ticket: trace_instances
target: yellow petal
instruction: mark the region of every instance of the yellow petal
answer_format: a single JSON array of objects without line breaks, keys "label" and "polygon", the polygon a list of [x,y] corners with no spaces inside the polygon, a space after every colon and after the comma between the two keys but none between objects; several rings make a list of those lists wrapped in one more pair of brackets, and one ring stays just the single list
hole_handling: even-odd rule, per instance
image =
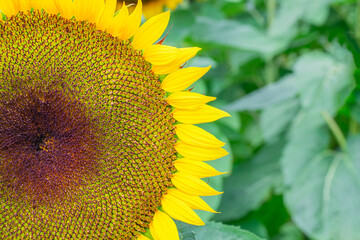
[{"label": "yellow petal", "polygon": [[190,145],[206,148],[219,148],[224,146],[225,144],[216,138],[216,137],[204,130],[199,127],[193,125],[185,124],[177,124],[179,125],[175,125],[176,134],[179,138],[181,140],[186,143]]},{"label": "yellow petal", "polygon": [[140,0],[138,0],[138,2],[134,10],[130,16],[128,18],[128,23],[126,24],[126,28],[123,35],[122,34],[121,39],[127,39],[133,36],[138,29],[140,25],[141,21],[142,11],[142,1]]},{"label": "yellow petal", "polygon": [[20,5],[19,11],[21,11],[26,12],[31,10],[31,5],[29,0],[18,0]]},{"label": "yellow petal", "polygon": [[162,12],[163,12],[163,2],[161,1],[147,1],[143,8],[143,14],[146,19],[150,19],[149,18],[158,14]]},{"label": "yellow petal", "polygon": [[137,237],[137,240],[151,240],[145,236],[141,234]]},{"label": "yellow petal", "polygon": [[[30,0],[30,4],[32,8],[37,10],[42,9],[42,5],[41,5],[42,3],[41,2],[43,1],[39,0]],[[0,1],[1,3],[1,0]]]},{"label": "yellow petal", "polygon": [[181,52],[178,48],[170,46],[162,45],[156,44],[158,45],[152,45],[148,47],[144,50],[143,56],[146,60],[147,61],[154,65],[161,65],[168,64],[176,60],[176,59]]},{"label": "yellow petal", "polygon": [[106,30],[110,24],[114,16],[114,15],[116,8],[117,0],[106,0],[104,7],[97,21],[97,28],[101,30]]},{"label": "yellow petal", "polygon": [[166,76],[161,85],[161,86],[165,91],[170,92],[177,92],[181,91],[185,89],[202,77],[202,76],[208,72],[211,66],[207,66],[209,67],[202,68],[196,67],[192,67],[180,69]]},{"label": "yellow petal", "polygon": [[175,187],[180,190],[187,194],[197,196],[208,196],[217,195],[223,193],[217,191],[211,187],[206,183],[199,178],[193,176],[185,173],[175,172],[172,177],[171,180]]},{"label": "yellow petal", "polygon": [[199,106],[214,100],[217,98],[215,97],[205,96],[205,95],[193,92],[187,91],[183,92],[177,92],[173,94],[170,95],[166,100],[170,105],[176,108],[183,109],[194,109],[199,107]]},{"label": "yellow petal", "polygon": [[225,156],[229,153],[227,151],[221,148],[205,148],[197,147],[187,144],[182,141],[180,141],[175,144],[175,148],[178,153],[187,158],[191,159],[195,159],[201,161],[205,161],[214,160]]},{"label": "yellow petal", "polygon": [[178,121],[187,124],[196,124],[203,123],[212,122],[224,117],[228,117],[231,116],[227,113],[221,110],[211,106],[207,105],[203,105],[196,109],[175,109],[173,112],[173,117]]},{"label": "yellow petal", "polygon": [[124,39],[123,37],[126,31],[126,27],[129,19],[129,13],[126,4],[123,4],[122,7],[115,17],[113,17],[111,21],[109,26],[107,26],[107,32],[111,34],[112,36],[117,37],[121,40],[125,40]]},{"label": "yellow petal", "polygon": [[138,50],[143,49],[151,45],[157,40],[159,39],[165,30],[168,24],[170,16],[170,12],[168,11],[163,13],[162,13],[155,16],[146,21],[138,30],[135,34],[133,40],[132,45],[134,48]]},{"label": "yellow petal", "polygon": [[179,238],[177,228],[174,222],[167,214],[160,211],[156,211],[153,220],[150,224],[150,232],[154,240],[179,240]]},{"label": "yellow petal", "polygon": [[216,169],[209,165],[203,162],[199,161],[192,161],[185,158],[182,158],[174,162],[174,165],[179,172],[186,173],[192,175],[196,177],[203,178],[215,176],[223,174],[225,174],[216,170]]},{"label": "yellow petal", "polygon": [[73,10],[73,1],[71,0],[55,0],[55,4],[58,10],[63,18],[71,19],[74,15]]},{"label": "yellow petal", "polygon": [[201,49],[196,47],[193,47],[189,48],[184,48],[178,49],[181,51],[180,52],[173,61],[167,64],[163,65],[158,65],[154,64],[152,68],[152,71],[156,74],[160,74],[158,75],[164,74],[168,74],[173,72],[177,70],[182,65],[187,61],[196,55],[199,50],[201,50]]},{"label": "yellow petal", "polygon": [[102,8],[104,4],[104,0],[90,0],[92,1],[86,0],[74,0],[73,7],[74,5],[74,15],[78,21],[83,21],[87,20],[91,23],[95,23]]},{"label": "yellow petal", "polygon": [[35,9],[39,9],[37,10],[43,9],[49,14],[58,14],[59,12],[55,4],[54,0],[45,0],[47,1],[41,0],[31,0],[31,6]]},{"label": "yellow petal", "polygon": [[165,194],[162,199],[161,201],[161,205],[164,211],[168,214],[174,219],[176,219],[184,222],[190,224],[199,226],[201,225],[205,225],[204,223],[196,213],[184,202],[174,196],[173,196],[170,191],[169,193]]},{"label": "yellow petal", "polygon": [[168,192],[166,193],[170,193],[171,191],[171,194],[186,203],[187,203],[190,208],[200,210],[206,211],[214,213],[218,213],[212,209],[204,200],[197,196],[195,196],[189,195],[179,190],[174,188],[175,189],[168,189]]},{"label": "yellow petal", "polygon": [[18,0],[12,0],[14,1],[6,0],[0,0],[0,11],[8,17],[6,18],[8,18],[15,15],[19,12],[20,6]]}]

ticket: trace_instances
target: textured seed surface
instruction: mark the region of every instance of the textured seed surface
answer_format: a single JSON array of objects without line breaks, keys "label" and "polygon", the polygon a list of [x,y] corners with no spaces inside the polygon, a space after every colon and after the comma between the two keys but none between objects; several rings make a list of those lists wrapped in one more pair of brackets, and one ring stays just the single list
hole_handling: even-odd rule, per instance
[{"label": "textured seed surface", "polygon": [[42,12],[35,11],[27,14],[22,13],[5,21],[0,22],[0,205],[0,235],[4,239],[132,239],[140,232],[146,231],[155,211],[160,205],[161,196],[171,184],[170,178],[174,169],[172,162],[177,156],[174,148],[175,136],[170,108],[164,100],[164,91],[160,89],[160,79],[150,71],[151,66],[142,57],[140,52],[131,48],[129,40],[121,41],[97,30],[95,26],[88,23],[69,20]]}]

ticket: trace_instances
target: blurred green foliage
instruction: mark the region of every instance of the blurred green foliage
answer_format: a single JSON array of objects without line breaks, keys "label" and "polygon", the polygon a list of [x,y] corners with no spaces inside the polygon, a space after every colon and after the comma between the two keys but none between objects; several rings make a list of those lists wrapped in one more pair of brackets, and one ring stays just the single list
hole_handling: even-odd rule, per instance
[{"label": "blurred green foliage", "polygon": [[201,215],[209,224],[197,228],[178,222],[182,238],[190,240],[229,239],[256,240],[260,239],[291,240],[319,239],[324,240],[360,240],[360,93],[358,85],[360,61],[360,3],[353,0],[210,0],[206,1],[187,1],[172,13],[170,32],[165,42],[176,46],[200,46],[204,50],[188,65],[197,66],[212,65],[212,69],[195,87],[196,91],[219,97],[215,105],[230,112],[232,116],[205,127],[228,143],[228,149],[231,153],[227,158],[214,163],[219,169],[230,173],[209,182],[216,188],[224,191],[224,195],[210,199],[210,204],[219,210],[220,214]]}]

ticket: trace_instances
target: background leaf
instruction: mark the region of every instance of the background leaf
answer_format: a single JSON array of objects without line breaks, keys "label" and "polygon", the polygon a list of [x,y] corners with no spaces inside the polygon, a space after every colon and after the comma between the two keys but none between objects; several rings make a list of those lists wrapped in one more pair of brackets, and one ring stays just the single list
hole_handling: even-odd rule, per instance
[{"label": "background leaf", "polygon": [[267,33],[251,25],[239,22],[228,20],[216,20],[209,17],[198,17],[196,21],[196,25],[193,27],[192,38],[195,43],[200,44],[209,44],[217,46],[240,50],[246,50],[262,54],[265,58],[269,56],[273,56],[285,48],[288,43],[288,39],[275,37],[267,35]]},{"label": "background leaf", "polygon": [[238,227],[226,225],[219,223],[207,223],[207,225],[200,227],[196,228],[194,231],[198,240],[215,240],[219,239],[226,240],[260,240],[262,239],[253,234],[245,230],[243,230]]},{"label": "background leaf", "polygon": [[284,143],[282,142],[278,142],[271,145],[264,147],[251,161],[239,164],[235,167],[234,172],[230,177],[226,179],[225,183],[223,200],[219,209],[222,213],[215,216],[216,220],[226,221],[238,219],[248,213],[248,212],[257,208],[269,197],[271,191],[276,187],[280,187],[282,179],[281,176],[279,160]]},{"label": "background leaf", "polygon": [[307,166],[298,172],[296,180],[286,194],[286,202],[293,215],[295,222],[311,236],[318,239],[356,239],[360,234],[359,223],[360,225],[360,217],[358,209],[360,202],[360,172],[359,168],[360,164],[359,152],[360,136],[349,140],[349,154],[338,152],[323,151],[316,154],[313,158],[309,159]]},{"label": "background leaf", "polygon": [[311,113],[311,112],[315,111],[319,112],[325,109],[332,114],[343,104],[345,99],[354,87],[353,73],[354,69],[353,59],[350,53],[345,49],[337,44],[332,44],[329,50],[329,53],[319,52],[312,52],[305,54],[298,59],[294,67],[294,73],[302,107]]},{"label": "background leaf", "polygon": [[[231,225],[231,229],[244,229],[268,240],[336,240],[358,240],[360,235],[356,227],[359,223],[358,212],[355,206],[359,205],[358,170],[360,128],[360,33],[359,22],[360,4],[355,0],[213,0],[187,0],[171,16],[171,30],[165,43],[172,43],[182,47],[198,46],[203,48],[196,57],[184,66],[212,66],[212,70],[193,86],[193,91],[217,97],[214,106],[229,111],[233,117],[220,120],[204,127],[227,143],[226,148],[231,154],[224,159],[208,162],[222,171],[229,171],[227,175],[206,179],[214,188],[224,192],[223,196],[204,197],[220,214],[198,212],[205,221],[216,220]],[[223,223],[210,223],[210,225],[185,231],[192,238],[202,236],[206,239],[227,239],[228,229]],[[335,135],[323,117],[325,111],[338,131]],[[348,152],[339,141],[339,134],[347,139]]]}]

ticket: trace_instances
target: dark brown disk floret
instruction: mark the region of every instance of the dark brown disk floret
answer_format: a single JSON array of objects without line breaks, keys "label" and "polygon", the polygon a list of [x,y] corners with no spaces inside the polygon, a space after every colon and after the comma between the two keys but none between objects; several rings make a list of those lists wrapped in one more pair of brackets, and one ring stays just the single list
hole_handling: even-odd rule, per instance
[{"label": "dark brown disk floret", "polygon": [[133,49],[130,40],[122,41],[96,29],[95,25],[37,11],[22,13],[0,22],[0,235],[2,239],[133,239],[148,228],[155,212],[161,205],[161,197],[172,184],[173,162],[176,158],[174,122],[169,105],[165,102],[165,92],[161,89],[159,77],[151,71],[151,65],[143,59],[141,52]]},{"label": "dark brown disk floret", "polygon": [[16,201],[27,201],[35,206],[41,204],[52,204],[73,193],[72,189],[78,188],[82,185],[86,186],[86,181],[96,178],[98,159],[101,155],[101,137],[95,121],[87,116],[82,105],[65,97],[59,90],[44,90],[30,88],[26,86],[15,91],[7,92],[0,92],[0,174],[1,178],[0,182]]}]

